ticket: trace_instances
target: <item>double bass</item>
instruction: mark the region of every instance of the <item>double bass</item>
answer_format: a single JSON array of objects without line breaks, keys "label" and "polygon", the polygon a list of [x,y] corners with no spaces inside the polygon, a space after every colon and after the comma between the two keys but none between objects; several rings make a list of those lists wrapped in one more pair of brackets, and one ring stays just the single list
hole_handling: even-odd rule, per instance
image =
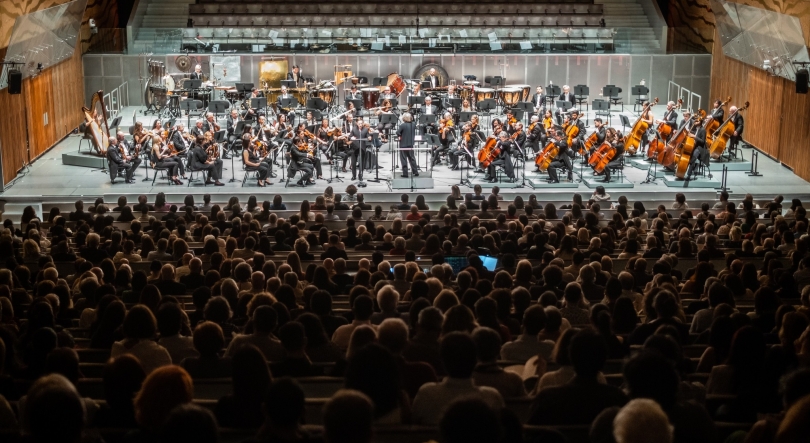
[{"label": "double bass", "polygon": [[547,171],[550,164],[559,153],[559,148],[556,144],[552,139],[538,155],[535,161],[536,165],[541,172]]},{"label": "double bass", "polygon": [[[668,139],[672,132],[672,128],[665,122],[658,123],[657,130],[656,129],[657,135],[650,143],[648,150],[648,159],[656,158],[662,154],[666,150],[666,145],[665,141]],[[678,99],[677,103],[673,110],[681,108],[683,101],[682,99]]]},{"label": "double bass", "polygon": [[[711,145],[714,132],[717,130],[721,123],[713,119],[706,125],[707,141],[706,139],[707,146]],[[731,100],[731,96],[728,96],[726,100],[721,103],[719,107],[722,108],[726,106]]]},{"label": "double bass", "polygon": [[686,138],[678,152],[675,153],[673,164],[670,167],[674,166],[676,177],[682,179],[685,177],[692,159],[692,156],[696,142],[695,135],[690,132],[687,134]]},{"label": "double bass", "polygon": [[501,152],[500,143],[498,139],[490,135],[487,139],[485,144],[479,152],[477,157],[482,166],[486,168],[495,160],[497,159]]},{"label": "double bass", "polygon": [[[728,141],[735,131],[735,126],[731,119],[739,112],[745,110],[749,107],[750,103],[746,101],[744,105],[733,113],[731,113],[728,117],[712,135],[712,141],[709,152],[712,159],[718,159],[724,152]],[[707,138],[709,137],[707,130]]]},{"label": "double bass", "polygon": [[630,155],[634,155],[639,148],[643,134],[648,130],[649,124],[642,120],[642,116],[648,112],[650,108],[660,101],[657,97],[651,102],[647,104],[643,109],[626,138],[626,149]]},{"label": "double bass", "polygon": [[676,152],[680,152],[683,143],[690,132],[696,121],[705,119],[706,113],[704,110],[700,109],[697,114],[692,117],[690,122],[686,124],[682,127],[672,136],[667,144],[666,149],[658,154],[658,163],[665,167],[671,167],[675,161]]}]

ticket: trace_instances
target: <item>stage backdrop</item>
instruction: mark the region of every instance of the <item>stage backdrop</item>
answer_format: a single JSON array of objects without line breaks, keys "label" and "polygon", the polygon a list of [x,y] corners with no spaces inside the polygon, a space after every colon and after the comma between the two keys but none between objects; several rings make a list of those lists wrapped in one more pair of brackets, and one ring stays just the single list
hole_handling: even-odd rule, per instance
[{"label": "stage backdrop", "polygon": [[[475,54],[453,55],[335,55],[267,54],[267,55],[241,55],[241,82],[251,82],[260,87],[260,66],[267,60],[285,58],[289,66],[299,64],[303,77],[313,77],[317,81],[334,79],[335,65],[351,65],[352,74],[367,77],[370,83],[374,77],[386,77],[392,73],[398,73],[406,79],[416,74],[422,66],[435,63],[443,67],[451,78],[461,82],[464,75],[475,75],[482,83],[485,76],[504,76],[508,85],[528,84],[534,87],[552,82],[556,85],[588,85],[590,89],[589,102],[599,97],[602,87],[611,83],[621,88],[625,104],[631,108],[635,98],[630,95],[631,87],[644,80],[651,91],[650,95],[665,101],[672,90],[673,100],[678,91],[670,82],[679,85],[680,89],[699,95],[702,99],[701,107],[705,108],[708,101],[711,55],[493,55]],[[138,65],[145,62],[135,55],[102,55],[86,54],[84,58],[85,88],[87,101],[91,92],[101,89],[108,91],[117,87],[125,81],[129,84],[129,104],[143,104],[144,83],[139,81]],[[165,62],[169,73],[180,72],[174,66],[177,55],[157,56]],[[195,56],[192,65],[199,63],[207,70],[210,65],[208,55]]]}]

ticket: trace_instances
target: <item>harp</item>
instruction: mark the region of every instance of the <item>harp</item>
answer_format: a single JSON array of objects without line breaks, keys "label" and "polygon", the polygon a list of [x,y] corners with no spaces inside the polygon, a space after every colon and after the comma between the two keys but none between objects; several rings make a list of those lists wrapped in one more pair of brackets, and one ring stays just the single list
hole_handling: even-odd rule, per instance
[{"label": "harp", "polygon": [[107,114],[103,99],[103,91],[99,90],[92,96],[90,108],[81,107],[85,117],[86,131],[91,139],[97,154],[105,156],[109,143],[109,131]]}]

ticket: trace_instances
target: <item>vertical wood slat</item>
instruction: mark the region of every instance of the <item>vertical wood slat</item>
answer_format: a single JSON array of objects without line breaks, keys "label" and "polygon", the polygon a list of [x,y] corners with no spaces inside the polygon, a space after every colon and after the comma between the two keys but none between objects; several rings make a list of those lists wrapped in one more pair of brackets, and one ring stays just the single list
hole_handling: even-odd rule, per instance
[{"label": "vertical wood slat", "polygon": [[793,169],[796,174],[806,180],[810,181],[810,97],[795,92],[795,83],[781,77],[770,76],[764,71],[725,56],[715,32],[712,68],[711,95],[713,100],[720,97],[733,96],[732,104],[739,106],[746,101],[751,101],[751,107],[744,113],[745,123],[744,140]]}]

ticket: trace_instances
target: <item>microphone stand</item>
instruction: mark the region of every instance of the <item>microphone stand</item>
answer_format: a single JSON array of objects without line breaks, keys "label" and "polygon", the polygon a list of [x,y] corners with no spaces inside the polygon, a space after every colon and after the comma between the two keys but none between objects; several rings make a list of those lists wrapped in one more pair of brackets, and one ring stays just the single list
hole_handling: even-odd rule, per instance
[{"label": "microphone stand", "polygon": [[524,149],[518,144],[516,140],[514,142],[518,149],[523,159],[522,164],[522,171],[521,184],[518,186],[515,187],[526,187],[525,178],[525,169],[526,159],[527,157]]}]

